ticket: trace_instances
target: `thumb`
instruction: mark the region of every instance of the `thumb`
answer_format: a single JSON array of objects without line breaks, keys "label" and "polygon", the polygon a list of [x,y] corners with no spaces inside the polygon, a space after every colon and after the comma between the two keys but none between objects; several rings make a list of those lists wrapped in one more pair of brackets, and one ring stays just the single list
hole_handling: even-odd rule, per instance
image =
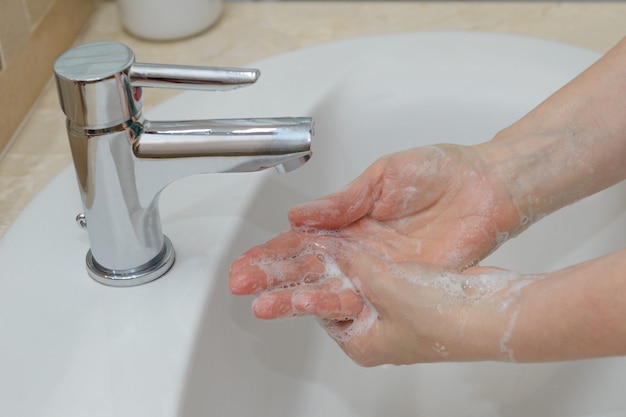
[{"label": "thumb", "polygon": [[377,195],[376,184],[378,183],[375,169],[368,169],[363,174],[339,191],[319,199],[292,207],[287,214],[292,227],[299,228],[310,228],[326,230],[336,230],[355,222],[369,213],[373,208]]}]

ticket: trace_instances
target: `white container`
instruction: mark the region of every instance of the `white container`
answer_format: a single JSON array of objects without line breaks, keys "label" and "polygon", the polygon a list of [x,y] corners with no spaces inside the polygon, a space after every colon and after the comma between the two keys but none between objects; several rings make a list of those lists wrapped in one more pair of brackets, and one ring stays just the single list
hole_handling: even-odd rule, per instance
[{"label": "white container", "polygon": [[199,33],[210,27],[220,16],[222,9],[222,0],[118,0],[120,15],[123,26],[127,31],[136,36],[144,39],[161,41],[172,40],[188,37]]}]

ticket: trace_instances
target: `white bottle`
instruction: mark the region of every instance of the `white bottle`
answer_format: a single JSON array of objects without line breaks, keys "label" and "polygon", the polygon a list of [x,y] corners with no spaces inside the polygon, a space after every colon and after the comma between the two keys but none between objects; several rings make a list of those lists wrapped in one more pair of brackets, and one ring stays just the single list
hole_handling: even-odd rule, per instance
[{"label": "white bottle", "polygon": [[220,16],[222,9],[222,0],[118,0],[121,21],[125,29],[132,34],[143,39],[160,41],[180,39],[200,33],[210,27]]}]

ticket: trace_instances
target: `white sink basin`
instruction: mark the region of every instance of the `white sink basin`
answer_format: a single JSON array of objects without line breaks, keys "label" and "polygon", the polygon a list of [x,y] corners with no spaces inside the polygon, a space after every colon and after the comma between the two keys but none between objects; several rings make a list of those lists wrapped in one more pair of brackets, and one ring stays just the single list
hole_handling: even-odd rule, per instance
[{"label": "white sink basin", "polygon": [[[337,189],[358,174],[377,157],[393,151],[436,142],[473,143],[491,138],[497,131],[515,120],[598,58],[596,53],[555,43],[511,36],[462,33],[422,33],[352,40],[307,49],[258,63],[263,75],[256,86],[223,94],[184,93],[147,114],[153,119],[272,116],[312,116],[317,120],[313,159],[299,170],[283,175],[273,173],[212,175],[185,179],[169,187],[161,197],[162,226],[178,251],[174,270],[153,283],[133,288],[109,288],[92,281],[85,272],[84,257],[88,248],[87,235],[73,224],[81,207],[72,167],[64,171],[32,202],[0,241],[0,416],[46,416],[256,416],[456,416],[626,416],[626,358],[534,365],[485,363],[467,364],[439,364],[365,369],[353,364],[311,319],[265,322],[252,318],[249,298],[232,297],[227,289],[227,270],[234,257],[287,227],[287,207]],[[509,242],[486,262],[524,272],[547,271],[599,255],[626,245],[626,184],[621,184],[543,220],[521,237]]]}]

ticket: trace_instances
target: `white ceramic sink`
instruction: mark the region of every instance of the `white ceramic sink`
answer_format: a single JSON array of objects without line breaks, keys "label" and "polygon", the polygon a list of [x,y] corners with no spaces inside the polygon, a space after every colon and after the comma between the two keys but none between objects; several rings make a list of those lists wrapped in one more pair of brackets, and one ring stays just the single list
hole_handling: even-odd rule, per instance
[{"label": "white ceramic sink", "polygon": [[[73,222],[81,207],[72,167],[64,171],[41,192],[0,240],[0,415],[15,417],[42,416],[235,416],[239,417],[352,416],[485,416],[613,417],[626,415],[626,358],[534,365],[488,363],[423,365],[366,369],[354,365],[310,318],[266,323],[252,318],[249,298],[232,297],[227,289],[227,270],[235,256],[287,228],[286,213],[288,206],[338,189],[384,153],[436,142],[472,143],[488,140],[594,61],[597,53],[545,41],[501,35],[458,33],[421,33],[352,40],[311,48],[257,63],[263,74],[256,86],[227,93],[184,93],[147,114],[154,119],[273,116],[312,116],[317,120],[313,159],[299,170],[283,175],[273,172],[203,176],[183,180],[167,188],[161,199],[162,225],[178,251],[174,270],[153,283],[133,288],[109,288],[92,281],[85,272],[84,257],[88,247],[87,236]],[[626,184],[620,184],[541,221],[521,237],[509,242],[486,262],[524,272],[548,271],[626,246]]]}]

